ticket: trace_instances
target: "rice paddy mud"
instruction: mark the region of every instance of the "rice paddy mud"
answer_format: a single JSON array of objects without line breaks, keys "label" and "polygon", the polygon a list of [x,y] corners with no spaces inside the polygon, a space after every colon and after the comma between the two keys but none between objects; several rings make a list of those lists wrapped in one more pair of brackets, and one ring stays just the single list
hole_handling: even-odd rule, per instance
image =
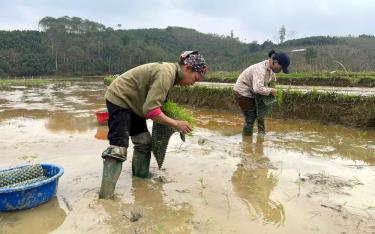
[{"label": "rice paddy mud", "polygon": [[16,86],[0,86],[0,168],[28,162],[48,162],[64,166],[65,173],[60,179],[56,198],[36,208],[24,211],[0,213],[0,233],[304,233],[375,233],[375,131],[362,130],[333,125],[323,125],[310,121],[266,119],[268,134],[263,138],[256,135],[245,138],[241,137],[242,118],[239,114],[201,109],[190,108],[197,123],[192,137],[187,137],[186,142],[182,143],[177,132],[172,138],[162,170],[158,170],[154,158],[151,163],[152,176],[148,179],[133,178],[131,174],[131,147],[116,189],[114,200],[98,200],[102,168],[101,152],[107,147],[107,127],[98,125],[93,111],[104,106],[103,97],[105,86],[98,82],[73,83],[64,85],[50,84],[36,87]]}]

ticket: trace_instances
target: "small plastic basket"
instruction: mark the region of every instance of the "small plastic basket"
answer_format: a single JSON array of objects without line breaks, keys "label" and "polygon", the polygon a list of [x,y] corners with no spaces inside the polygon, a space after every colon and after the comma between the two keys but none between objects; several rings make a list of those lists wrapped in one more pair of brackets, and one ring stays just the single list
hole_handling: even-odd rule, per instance
[{"label": "small plastic basket", "polygon": [[106,124],[108,120],[109,116],[108,112],[106,108],[105,108],[98,110],[95,112],[98,123],[102,125]]},{"label": "small plastic basket", "polygon": [[[37,182],[17,187],[7,188],[0,188],[0,212],[7,211],[27,209],[35,207],[50,200],[50,199],[56,195],[58,185],[58,181],[59,177],[63,175],[64,171],[62,167],[55,165],[43,163],[41,165],[44,172],[44,176],[48,177],[47,179]],[[17,168],[24,167],[28,165],[22,165],[24,166],[19,166],[2,170],[1,171],[13,170]]]}]

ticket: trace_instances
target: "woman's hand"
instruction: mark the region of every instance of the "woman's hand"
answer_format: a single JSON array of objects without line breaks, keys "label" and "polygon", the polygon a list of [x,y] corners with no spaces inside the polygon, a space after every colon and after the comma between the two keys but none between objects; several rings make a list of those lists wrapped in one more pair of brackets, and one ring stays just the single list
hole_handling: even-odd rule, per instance
[{"label": "woman's hand", "polygon": [[192,128],[187,122],[183,121],[176,120],[176,124],[175,128],[180,132],[184,134],[187,134],[191,132],[192,130]]},{"label": "woman's hand", "polygon": [[161,113],[153,117],[152,116],[152,120],[158,123],[162,124],[167,125],[174,128],[178,131],[183,134],[187,134],[191,132],[192,131],[192,127],[186,122],[173,119],[167,116],[162,112]]},{"label": "woman's hand", "polygon": [[273,88],[271,88],[271,93],[270,91],[271,95],[276,96],[277,96],[277,89]]}]

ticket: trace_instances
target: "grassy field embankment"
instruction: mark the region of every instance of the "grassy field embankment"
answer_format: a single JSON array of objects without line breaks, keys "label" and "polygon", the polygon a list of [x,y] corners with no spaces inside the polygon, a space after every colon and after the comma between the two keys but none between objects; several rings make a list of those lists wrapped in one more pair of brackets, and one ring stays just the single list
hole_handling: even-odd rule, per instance
[{"label": "grassy field embankment", "polygon": [[[328,86],[351,87],[375,87],[375,72],[315,72],[313,73],[293,73],[287,74],[281,73],[277,74],[277,84],[290,85],[299,85],[322,86]],[[235,83],[237,79],[241,72],[233,72],[217,71],[208,73],[205,81],[210,82]]]},{"label": "grassy field embankment", "polygon": [[[375,96],[361,96],[341,94],[330,92],[325,92],[313,91],[305,93],[299,91],[285,90],[278,90],[277,104],[273,104],[273,110],[269,117],[276,118],[313,120],[325,123],[330,123],[366,129],[371,129],[375,128]],[[235,101],[232,88],[215,88],[209,87],[195,86],[193,87],[175,87],[169,96],[172,101],[189,106],[215,109],[231,111],[241,113]]]},{"label": "grassy field embankment", "polygon": [[[375,129],[375,96],[365,96],[341,94],[333,92],[320,92],[316,90],[309,92],[304,92],[289,90],[278,90],[277,104],[273,104],[273,110],[270,116],[273,118],[302,119],[319,121],[323,123],[328,123],[339,124],[352,127],[371,129]],[[235,101],[232,88],[220,88],[200,86],[182,87],[176,86],[171,90],[169,98],[176,103],[197,107],[216,109],[237,112],[239,113],[240,111]],[[114,77],[106,77],[104,81],[108,86],[112,81]]]}]

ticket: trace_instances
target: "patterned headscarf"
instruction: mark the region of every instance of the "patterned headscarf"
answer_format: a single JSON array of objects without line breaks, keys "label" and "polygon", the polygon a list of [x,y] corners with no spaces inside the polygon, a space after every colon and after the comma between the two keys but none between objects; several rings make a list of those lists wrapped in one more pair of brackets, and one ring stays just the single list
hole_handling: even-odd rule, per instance
[{"label": "patterned headscarf", "polygon": [[200,73],[203,75],[207,72],[208,68],[206,64],[205,65],[205,60],[201,54],[197,51],[183,51],[180,56],[179,61],[180,64],[190,65],[192,68],[192,70]]}]

